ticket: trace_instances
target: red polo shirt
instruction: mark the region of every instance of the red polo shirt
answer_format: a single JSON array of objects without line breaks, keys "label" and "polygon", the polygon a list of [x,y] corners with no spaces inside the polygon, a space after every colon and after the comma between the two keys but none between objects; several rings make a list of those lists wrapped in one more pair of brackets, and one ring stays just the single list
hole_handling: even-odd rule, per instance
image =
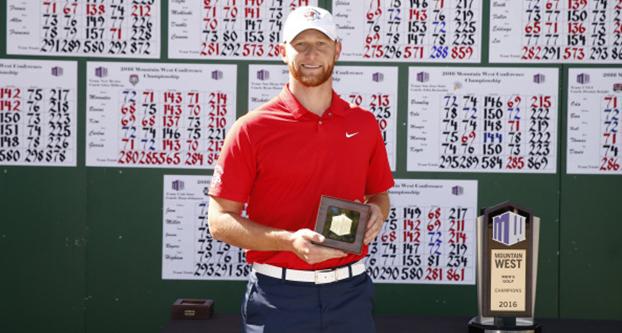
[{"label": "red polo shirt", "polygon": [[[321,195],[327,195],[344,199],[364,201],[365,194],[374,194],[386,191],[394,184],[380,130],[372,113],[349,104],[333,92],[332,103],[321,117],[304,108],[285,86],[280,94],[262,107],[239,118],[228,133],[215,170],[209,195],[248,204],[247,209],[248,216],[252,221],[272,227],[292,231],[307,228],[313,230]],[[362,254],[329,260],[313,265],[308,264],[291,252],[248,250],[247,255],[248,262],[266,263],[282,267],[309,270],[341,266],[360,259],[366,255],[368,246],[364,246]]]}]

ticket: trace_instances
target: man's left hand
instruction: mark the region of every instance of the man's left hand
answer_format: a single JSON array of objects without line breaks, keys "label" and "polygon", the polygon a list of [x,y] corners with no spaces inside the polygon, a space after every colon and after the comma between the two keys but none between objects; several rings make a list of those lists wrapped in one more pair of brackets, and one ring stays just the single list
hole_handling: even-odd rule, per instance
[{"label": "man's left hand", "polygon": [[364,239],[364,243],[367,245],[373,241],[382,228],[384,221],[383,215],[380,208],[377,204],[371,203],[367,203],[371,208],[371,212],[370,217],[367,224],[367,228]]}]

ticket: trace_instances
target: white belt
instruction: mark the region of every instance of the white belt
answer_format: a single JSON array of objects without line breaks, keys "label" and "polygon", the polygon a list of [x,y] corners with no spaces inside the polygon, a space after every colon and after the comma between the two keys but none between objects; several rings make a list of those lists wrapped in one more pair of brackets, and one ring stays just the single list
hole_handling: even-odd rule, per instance
[{"label": "white belt", "polygon": [[356,276],[365,272],[365,266],[362,259],[358,262],[342,267],[332,269],[318,270],[304,270],[288,269],[268,264],[254,263],[252,267],[254,271],[260,274],[279,279],[284,279],[289,281],[304,282],[312,282],[316,284],[323,284],[330,283]]}]

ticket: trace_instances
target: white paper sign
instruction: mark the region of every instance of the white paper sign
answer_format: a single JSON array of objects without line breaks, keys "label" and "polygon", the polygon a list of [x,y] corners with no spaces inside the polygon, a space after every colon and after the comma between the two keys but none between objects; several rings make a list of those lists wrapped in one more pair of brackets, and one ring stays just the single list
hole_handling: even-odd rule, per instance
[{"label": "white paper sign", "polygon": [[207,210],[209,202],[208,192],[211,176],[188,176],[164,175],[164,185],[162,262],[162,279],[191,280],[245,280],[250,270],[246,262],[243,250],[213,239],[209,231],[207,221]]},{"label": "white paper sign", "polygon": [[317,6],[317,0],[205,0],[201,1],[191,0],[178,0],[169,2],[169,58],[198,59],[242,59],[246,58],[279,60],[279,45],[282,41],[281,35],[283,26],[288,15],[292,10],[301,6]]},{"label": "white paper sign", "polygon": [[370,245],[367,260],[367,271],[375,282],[435,284],[475,284],[476,254],[476,231],[475,224],[477,213],[477,180],[415,180],[397,179],[394,188],[389,191],[392,206],[388,218],[376,239]]},{"label": "white paper sign", "polygon": [[[375,241],[370,244],[369,253],[366,259],[367,272],[378,283],[457,284],[475,284],[475,228],[477,197],[477,182],[461,180],[396,180],[396,185],[390,192],[392,206],[389,217]],[[210,176],[186,176],[164,175],[163,211],[162,278],[184,280],[245,280],[250,270],[242,250],[213,239],[209,231],[207,222],[208,192]]]},{"label": "white paper sign", "polygon": [[489,46],[491,63],[515,63],[519,62],[540,63],[622,63],[622,2],[618,0],[490,0],[490,38]]},{"label": "white paper sign", "polygon": [[459,62],[480,63],[481,53],[482,0],[351,0],[349,1],[333,1],[333,13],[340,37],[343,42],[342,61],[394,61],[417,62]]},{"label": "white paper sign", "polygon": [[41,1],[9,0],[6,2],[7,24],[6,38],[8,54],[114,57],[151,58],[160,58],[160,0],[100,0],[96,1],[80,0],[51,0]]},{"label": "white paper sign", "polygon": [[622,174],[620,154],[622,147],[620,132],[620,126],[622,95],[622,68],[570,68],[568,76],[568,107],[567,130],[567,174]]},{"label": "white paper sign", "polygon": [[77,98],[77,63],[66,61],[44,61],[0,59],[0,165],[55,166],[76,166]]},{"label": "white paper sign", "polygon": [[[333,88],[345,100],[351,103],[356,104],[371,112],[375,115],[383,136],[391,169],[395,172],[396,154],[396,132],[398,108],[397,98],[398,78],[398,71],[396,67],[346,66],[336,66],[333,73]],[[288,81],[288,68],[284,65],[249,65],[249,110],[253,110],[278,95]]]},{"label": "white paper sign", "polygon": [[212,168],[218,157],[228,130],[236,118],[236,65],[165,64],[149,63],[93,63],[87,63],[87,95],[86,166],[150,167],[171,168]]},{"label": "white paper sign", "polygon": [[407,171],[429,171],[527,173],[555,173],[557,156],[558,84],[558,70],[548,68],[418,68],[410,67],[409,75],[408,146]]}]

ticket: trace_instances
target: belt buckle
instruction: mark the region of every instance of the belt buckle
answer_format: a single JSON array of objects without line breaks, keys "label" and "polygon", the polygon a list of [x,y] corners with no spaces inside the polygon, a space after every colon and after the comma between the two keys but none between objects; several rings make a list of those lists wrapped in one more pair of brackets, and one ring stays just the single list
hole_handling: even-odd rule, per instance
[{"label": "belt buckle", "polygon": [[317,284],[325,284],[334,282],[338,280],[337,274],[337,270],[335,269],[329,269],[327,270],[320,270],[314,271],[315,274],[314,279],[314,283]]}]

